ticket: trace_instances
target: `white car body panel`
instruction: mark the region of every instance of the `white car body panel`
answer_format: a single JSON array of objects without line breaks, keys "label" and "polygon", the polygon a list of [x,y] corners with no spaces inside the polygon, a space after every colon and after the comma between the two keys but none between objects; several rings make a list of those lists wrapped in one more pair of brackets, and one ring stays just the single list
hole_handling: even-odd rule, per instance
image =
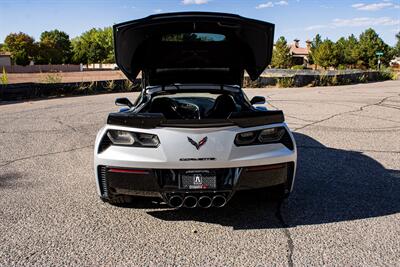
[{"label": "white car body panel", "polygon": [[[235,126],[216,128],[170,128],[166,127],[151,129],[144,129],[111,125],[107,125],[100,130],[96,139],[94,158],[94,167],[96,175],[97,188],[100,195],[99,179],[97,172],[97,166],[101,165],[131,168],[168,169],[201,169],[234,168],[275,164],[289,162],[296,162],[297,154],[296,146],[294,144],[294,151],[290,150],[280,143],[259,145],[241,146],[239,147],[234,144],[235,135],[239,133],[282,126],[286,128],[294,141],[293,137],[285,123],[254,127],[242,128]],[[159,137],[160,145],[156,148],[152,148],[121,146],[111,146],[105,151],[99,154],[97,152],[102,136],[110,129],[155,134]],[[197,142],[206,136],[208,138],[207,142],[198,150],[187,140],[188,136]],[[182,161],[181,159],[198,159],[201,158],[215,158],[215,160],[186,160]]]}]

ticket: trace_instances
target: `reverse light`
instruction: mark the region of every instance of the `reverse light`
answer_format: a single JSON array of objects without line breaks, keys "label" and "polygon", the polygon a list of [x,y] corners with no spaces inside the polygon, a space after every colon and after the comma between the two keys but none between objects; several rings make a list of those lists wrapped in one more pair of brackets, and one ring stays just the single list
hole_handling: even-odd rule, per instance
[{"label": "reverse light", "polygon": [[150,134],[144,133],[135,133],[135,137],[138,143],[139,143],[143,146],[150,147],[157,147],[159,144],[160,143],[158,138],[157,135]]},{"label": "reverse light", "polygon": [[236,138],[235,139],[235,144],[238,145],[248,145],[252,143],[256,140],[257,136],[257,133],[254,131],[250,132],[246,132],[237,134]]},{"label": "reverse light", "polygon": [[132,145],[136,142],[132,133],[125,131],[115,130],[111,130],[107,132],[107,135],[113,144],[118,145]]},{"label": "reverse light", "polygon": [[280,127],[275,127],[277,128],[271,128],[262,130],[259,134],[258,136],[258,140],[262,143],[265,143],[278,141],[281,139],[285,132],[284,128]]},{"label": "reverse light", "polygon": [[285,135],[286,131],[284,127],[273,127],[275,128],[270,128],[259,130],[240,133],[236,135],[234,144],[238,146],[254,145],[280,142],[283,136]]},{"label": "reverse light", "polygon": [[107,135],[107,136],[114,145],[120,145],[140,147],[157,147],[160,143],[159,139],[158,139],[157,135],[145,133],[141,133],[125,131],[117,130],[108,130]]}]

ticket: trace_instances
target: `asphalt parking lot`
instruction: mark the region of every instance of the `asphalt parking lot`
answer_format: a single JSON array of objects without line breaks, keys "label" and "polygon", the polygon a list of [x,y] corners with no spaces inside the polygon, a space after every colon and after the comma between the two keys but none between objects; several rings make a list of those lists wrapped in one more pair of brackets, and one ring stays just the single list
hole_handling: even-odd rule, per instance
[{"label": "asphalt parking lot", "polygon": [[[172,210],[153,201],[139,201],[129,207],[115,207],[100,201],[96,193],[92,167],[94,138],[97,131],[104,123],[108,113],[118,109],[113,103],[115,98],[127,94],[113,94],[44,100],[0,105],[0,266],[25,265],[200,265],[270,266],[327,265],[363,266],[368,265],[400,265],[400,80],[376,83],[331,87],[276,89],[248,89],[248,96],[261,95],[268,97],[270,107],[284,110],[288,124],[295,133],[299,156],[295,189],[290,198],[283,203],[266,202],[250,195],[239,195],[224,209]],[[132,93],[128,96],[132,99],[137,95]]]}]

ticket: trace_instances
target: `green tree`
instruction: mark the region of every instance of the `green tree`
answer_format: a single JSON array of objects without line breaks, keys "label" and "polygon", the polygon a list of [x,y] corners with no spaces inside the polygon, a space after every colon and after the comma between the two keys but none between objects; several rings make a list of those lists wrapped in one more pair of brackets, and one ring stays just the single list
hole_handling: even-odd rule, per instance
[{"label": "green tree", "polygon": [[315,61],[313,56],[313,52],[319,47],[322,42],[322,39],[320,34],[317,34],[313,39],[311,43],[311,47],[310,49],[308,59],[309,57],[309,64],[315,64]]},{"label": "green tree", "polygon": [[71,40],[72,50],[72,62],[80,64],[79,63],[89,64],[88,63],[87,51],[89,48],[89,41],[84,40],[84,37],[82,36],[74,38]]},{"label": "green tree", "polygon": [[62,31],[57,30],[46,31],[41,34],[39,46],[39,54],[37,60],[37,62],[48,64],[56,64],[69,63],[72,55],[71,47],[71,43],[69,37],[69,35]]},{"label": "green tree", "polygon": [[314,62],[318,65],[326,69],[326,68],[331,67],[336,67],[338,64],[338,57],[336,51],[335,45],[331,40],[327,39],[325,39],[322,43],[321,42],[315,50],[314,50],[312,54]]},{"label": "green tree", "polygon": [[33,37],[21,32],[17,33],[11,33],[7,35],[4,42],[4,46],[1,48],[5,51],[11,52],[11,58],[13,62],[18,65],[28,65],[30,61],[37,55],[38,48]]},{"label": "green tree", "polygon": [[347,39],[343,37],[342,37],[337,41],[335,45],[337,58],[338,62],[337,61],[338,65],[343,65],[347,67],[347,68],[351,68],[355,66],[357,63],[359,55],[358,50],[358,41],[356,37],[352,34]]},{"label": "green tree", "polygon": [[72,46],[73,56],[72,58],[75,63],[82,63],[86,64],[97,63],[110,63],[114,62],[113,42],[112,27],[108,27],[103,29],[98,29],[94,28],[84,33],[80,36],[72,40]]},{"label": "green tree", "polygon": [[393,54],[390,48],[379,36],[373,29],[369,28],[360,35],[359,40],[358,52],[359,56],[359,63],[360,67],[367,68],[377,68],[378,62],[378,58],[376,54],[378,52],[383,52],[381,59],[382,64],[387,65],[390,61],[393,55]]},{"label": "green tree", "polygon": [[282,35],[277,41],[275,44],[275,48],[274,48],[272,57],[271,66],[275,68],[290,68],[292,65],[292,57],[290,53],[290,48],[287,44],[286,40]]},{"label": "green tree", "polygon": [[115,63],[114,52],[113,34],[113,30],[112,27],[104,27],[100,32],[100,39],[103,43],[104,50],[106,51],[106,57],[103,61],[103,63]]},{"label": "green tree", "polygon": [[399,57],[400,57],[400,33],[399,31],[396,35],[397,42],[394,48],[394,56]]}]

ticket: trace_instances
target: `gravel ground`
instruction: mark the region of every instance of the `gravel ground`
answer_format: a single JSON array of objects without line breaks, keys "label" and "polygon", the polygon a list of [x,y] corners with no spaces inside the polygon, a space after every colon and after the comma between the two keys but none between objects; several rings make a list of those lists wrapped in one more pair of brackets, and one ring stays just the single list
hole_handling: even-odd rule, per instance
[{"label": "gravel ground", "polygon": [[[172,210],[152,200],[141,200],[127,208],[117,207],[101,202],[96,194],[92,165],[95,134],[105,121],[107,113],[118,109],[112,104],[115,98],[127,94],[113,94],[45,100],[0,105],[0,266],[25,265],[65,265],[94,266],[117,265],[121,266],[144,265],[210,265],[241,266],[270,265],[284,266],[301,265],[400,266],[400,80],[386,82],[335,87],[276,89],[248,89],[248,96],[263,95],[268,98],[270,107],[284,110],[289,126],[294,130],[299,150],[298,172],[294,191],[289,199],[282,203],[266,202],[252,195],[237,195],[225,209]],[[129,94],[132,100],[137,94]]]}]

